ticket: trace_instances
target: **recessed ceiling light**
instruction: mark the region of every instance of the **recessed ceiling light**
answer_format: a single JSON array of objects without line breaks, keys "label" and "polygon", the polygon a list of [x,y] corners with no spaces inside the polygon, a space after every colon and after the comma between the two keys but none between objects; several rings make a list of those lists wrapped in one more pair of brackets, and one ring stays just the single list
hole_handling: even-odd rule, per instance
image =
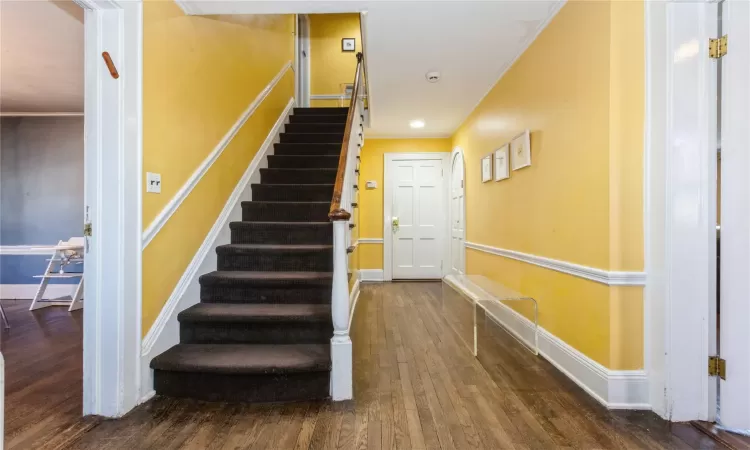
[{"label": "recessed ceiling light", "polygon": [[414,120],[410,121],[410,127],[413,128],[417,129],[420,128],[424,128],[425,124],[425,122],[421,120]]}]

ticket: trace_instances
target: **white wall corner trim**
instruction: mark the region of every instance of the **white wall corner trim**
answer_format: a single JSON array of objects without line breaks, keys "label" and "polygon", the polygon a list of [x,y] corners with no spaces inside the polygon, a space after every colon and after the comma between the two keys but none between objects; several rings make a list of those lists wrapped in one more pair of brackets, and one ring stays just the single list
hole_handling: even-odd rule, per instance
[{"label": "white wall corner trim", "polygon": [[360,237],[358,240],[358,244],[382,244],[383,242],[383,238],[364,238]]},{"label": "white wall corner trim", "polygon": [[[644,370],[610,370],[582,353],[543,328],[539,326],[539,351],[542,356],[595,399],[609,409],[650,409],[649,400],[648,380]],[[497,303],[500,307],[494,312],[497,317],[486,315],[530,346],[534,344],[533,323],[517,312],[502,303]],[[447,284],[468,297],[474,299],[473,293],[466,289],[454,276],[450,275],[443,279]]]},{"label": "white wall corner trim", "polygon": [[520,252],[471,242],[466,242],[466,247],[472,249],[495,255],[500,256],[553,270],[586,279],[611,286],[644,286],[646,283],[646,272],[607,271],[602,269],[594,268],[573,263]]},{"label": "white wall corner trim", "polygon": [[361,282],[384,282],[383,273],[383,269],[359,269],[360,277]]},{"label": "white wall corner trim", "polygon": [[294,106],[294,101],[292,97],[280,116],[228,199],[217,219],[177,284],[155,321],[142,341],[141,351],[142,361],[142,396],[146,396],[152,389],[151,372],[148,366],[153,354],[163,351],[178,343],[179,333],[177,318],[178,312],[198,302],[200,289],[199,276],[216,268],[215,250],[218,245],[229,243],[230,234],[229,225],[231,221],[241,220],[241,202],[251,199],[250,183],[260,179],[260,169],[267,166],[267,156],[273,152],[273,144],[278,141],[278,137]]},{"label": "white wall corner trim", "polygon": [[143,232],[142,248],[145,249],[193,190],[236,135],[286,73],[292,66],[292,62],[288,61],[278,73],[250,104],[213,150],[200,165],[175,195]]}]

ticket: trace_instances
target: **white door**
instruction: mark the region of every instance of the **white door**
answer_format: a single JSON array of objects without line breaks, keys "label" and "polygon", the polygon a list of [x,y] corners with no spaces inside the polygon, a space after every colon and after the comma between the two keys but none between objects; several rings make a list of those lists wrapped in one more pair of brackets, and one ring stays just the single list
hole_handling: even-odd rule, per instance
[{"label": "white door", "polygon": [[721,93],[721,196],[720,331],[720,355],[726,362],[726,380],[720,380],[720,422],[724,427],[750,431],[750,308],[750,232],[750,154],[750,88],[747,81],[750,77],[750,2],[724,1],[723,5],[722,33],[728,36],[727,54],[720,59],[722,78]]},{"label": "white door", "polygon": [[451,167],[451,271],[455,274],[463,274],[465,270],[465,255],[464,242],[465,238],[464,211],[464,170],[462,153],[458,152],[453,154],[453,159]]},{"label": "white door", "polygon": [[310,34],[309,17],[303,14],[297,16],[297,39],[296,44],[297,54],[295,59],[296,63],[296,87],[297,105],[303,107],[308,107],[310,100]]},{"label": "white door", "polygon": [[391,193],[391,263],[393,279],[442,279],[442,268],[445,251],[444,242],[447,218],[445,202],[445,187],[443,177],[443,156],[415,159],[402,159],[392,160],[388,172],[387,182],[392,184]]}]

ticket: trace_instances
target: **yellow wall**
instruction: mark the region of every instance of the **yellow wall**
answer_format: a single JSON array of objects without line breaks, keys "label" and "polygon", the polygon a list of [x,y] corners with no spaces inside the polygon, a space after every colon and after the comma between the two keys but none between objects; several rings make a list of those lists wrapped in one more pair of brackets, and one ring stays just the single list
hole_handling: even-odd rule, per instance
[{"label": "yellow wall", "polygon": [[[464,149],[466,162],[467,241],[556,259],[607,270],[643,270],[642,164],[644,105],[644,10],[642,2],[568,2],[540,35],[507,72],[454,135],[453,144]],[[643,368],[643,303],[641,287],[611,288],[603,284],[473,250],[467,250],[467,273],[485,275],[539,300],[541,326],[590,357],[611,369],[634,369]],[[524,129],[531,130],[532,166],[512,173],[508,181],[480,183],[479,159],[503,144]]]},{"label": "yellow wall", "polygon": [[[361,43],[359,14],[351,13],[349,14],[317,14],[309,15],[310,21],[310,85],[311,95],[329,95],[344,93],[342,84],[353,83],[357,62],[355,53],[361,51]],[[356,38],[356,52],[351,52],[341,52],[341,38]],[[338,100],[312,100],[311,106],[329,107],[336,106],[348,106],[348,102],[342,105]]]},{"label": "yellow wall", "polygon": [[[361,225],[360,236],[366,238],[383,238],[383,206],[384,154],[389,153],[451,152],[451,142],[450,138],[430,139],[370,139],[366,140],[361,152],[360,199],[361,208],[360,215]],[[360,244],[360,263],[362,269],[383,269],[383,253],[382,244],[367,243],[369,244]],[[377,188],[372,190],[364,188],[366,181],[377,181]]]},{"label": "yellow wall", "polygon": [[[153,220],[237,120],[244,110],[293,57],[294,16],[186,16],[174,2],[148,1],[144,3],[143,144],[143,171],[162,173],[162,194],[144,193],[143,218],[144,229]],[[293,95],[293,74],[290,69],[238,133],[204,177],[143,253],[143,292],[142,329],[145,336],[253,157]]]}]

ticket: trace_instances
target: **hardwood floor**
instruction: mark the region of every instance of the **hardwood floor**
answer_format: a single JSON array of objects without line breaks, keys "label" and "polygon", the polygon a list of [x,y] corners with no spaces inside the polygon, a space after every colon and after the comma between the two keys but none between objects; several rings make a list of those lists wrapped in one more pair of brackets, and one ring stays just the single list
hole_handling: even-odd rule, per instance
[{"label": "hardwood floor", "polygon": [[[469,348],[473,331],[471,306],[454,292],[438,283],[388,283],[363,285],[353,328],[355,383],[355,400],[341,403],[313,402],[290,404],[217,404],[157,397],[118,420],[76,422],[73,430],[62,436],[46,433],[47,438],[54,439],[42,445],[42,433],[24,432],[24,442],[9,437],[17,448],[51,448],[96,449],[465,449],[629,448],[727,448],[687,424],[670,425],[649,412],[608,412],[544,360],[531,354],[502,330],[491,324],[480,329],[480,359],[472,357]],[[70,386],[70,402],[80,402],[80,395],[73,395],[74,386]],[[35,405],[53,404],[42,399],[32,399]]]},{"label": "hardwood floor", "polygon": [[5,360],[5,449],[29,449],[49,446],[75,439],[77,435],[93,427],[99,421],[94,418],[81,419],[82,403],[82,311],[68,312],[67,308],[51,307],[29,312],[30,301],[3,300],[11,328],[0,333],[0,349]]}]

